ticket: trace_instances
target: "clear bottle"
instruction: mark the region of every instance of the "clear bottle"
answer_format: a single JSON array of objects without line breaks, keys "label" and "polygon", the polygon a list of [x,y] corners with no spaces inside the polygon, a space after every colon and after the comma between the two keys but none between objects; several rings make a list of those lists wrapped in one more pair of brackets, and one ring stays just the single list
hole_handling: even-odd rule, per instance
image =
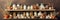
[{"label": "clear bottle", "polygon": [[23,10],[23,6],[21,4],[20,6],[20,10]]},{"label": "clear bottle", "polygon": [[34,16],[37,16],[37,12],[34,12]]},{"label": "clear bottle", "polygon": [[18,20],[19,19],[21,18],[19,13],[17,13]]},{"label": "clear bottle", "polygon": [[43,3],[41,3],[40,8],[41,10],[45,8]]},{"label": "clear bottle", "polygon": [[20,15],[22,20],[24,17],[21,13]]},{"label": "clear bottle", "polygon": [[29,7],[28,5],[27,10],[30,10],[30,6]]},{"label": "clear bottle", "polygon": [[33,10],[33,6],[31,4],[31,10]]},{"label": "clear bottle", "polygon": [[29,17],[29,12],[26,12],[26,16]]},{"label": "clear bottle", "polygon": [[20,5],[21,4],[17,4],[17,8],[19,9]]},{"label": "clear bottle", "polygon": [[39,16],[43,13],[39,12],[38,15]]},{"label": "clear bottle", "polygon": [[12,5],[13,9],[13,10],[17,10],[17,8],[15,4]]},{"label": "clear bottle", "polygon": [[13,16],[14,17],[12,18],[17,19],[16,13],[14,11]]},{"label": "clear bottle", "polygon": [[26,5],[22,6],[24,7],[24,10],[26,10]]}]

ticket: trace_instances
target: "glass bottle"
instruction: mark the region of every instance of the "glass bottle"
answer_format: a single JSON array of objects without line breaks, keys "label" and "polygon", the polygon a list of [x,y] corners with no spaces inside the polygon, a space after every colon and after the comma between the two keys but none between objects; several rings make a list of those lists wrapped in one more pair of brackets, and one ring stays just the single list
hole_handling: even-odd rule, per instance
[{"label": "glass bottle", "polygon": [[21,18],[19,12],[17,14],[18,19],[20,19]]},{"label": "glass bottle", "polygon": [[26,10],[26,5],[22,6],[24,7],[24,10]]},{"label": "glass bottle", "polygon": [[49,11],[50,10],[53,8],[49,7]]},{"label": "glass bottle", "polygon": [[20,6],[20,10],[23,10],[23,6],[21,4]]},{"label": "glass bottle", "polygon": [[48,5],[46,5],[45,9],[48,9]]},{"label": "glass bottle", "polygon": [[26,20],[26,12],[23,12],[23,15]]},{"label": "glass bottle", "polygon": [[26,12],[26,16],[29,17],[29,12]]},{"label": "glass bottle", "polygon": [[17,19],[16,13],[14,11],[13,15],[13,19]]},{"label": "glass bottle", "polygon": [[13,10],[17,10],[17,8],[15,4],[12,5],[13,9]]},{"label": "glass bottle", "polygon": [[18,10],[20,6],[18,3],[17,6]]},{"label": "glass bottle", "polygon": [[27,10],[30,10],[30,6],[29,7],[28,5]]},{"label": "glass bottle", "polygon": [[39,16],[43,13],[39,12],[38,15]]},{"label": "glass bottle", "polygon": [[24,17],[21,13],[20,16],[21,14],[21,19],[25,18]]},{"label": "glass bottle", "polygon": [[37,16],[37,12],[34,12],[34,16]]},{"label": "glass bottle", "polygon": [[40,8],[41,10],[45,8],[43,3],[41,3]]},{"label": "glass bottle", "polygon": [[31,4],[31,10],[33,10],[33,6]]}]

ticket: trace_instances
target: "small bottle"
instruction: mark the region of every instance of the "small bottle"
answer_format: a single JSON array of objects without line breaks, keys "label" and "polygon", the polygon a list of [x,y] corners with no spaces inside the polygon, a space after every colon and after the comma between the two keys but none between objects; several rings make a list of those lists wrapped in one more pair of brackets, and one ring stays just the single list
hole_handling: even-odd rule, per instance
[{"label": "small bottle", "polygon": [[39,4],[36,4],[36,6],[39,6]]},{"label": "small bottle", "polygon": [[34,19],[36,17],[32,15],[31,18]]},{"label": "small bottle", "polygon": [[50,10],[53,8],[49,7],[49,11]]},{"label": "small bottle", "polygon": [[24,10],[26,10],[26,5],[24,5]]}]

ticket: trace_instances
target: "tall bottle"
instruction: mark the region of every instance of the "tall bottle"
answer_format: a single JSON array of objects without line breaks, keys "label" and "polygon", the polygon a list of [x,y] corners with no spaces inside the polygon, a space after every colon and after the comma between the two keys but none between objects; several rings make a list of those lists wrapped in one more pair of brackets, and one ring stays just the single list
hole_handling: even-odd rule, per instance
[{"label": "tall bottle", "polygon": [[42,3],[41,2],[40,9],[44,9],[44,4]]},{"label": "tall bottle", "polygon": [[34,12],[34,16],[37,16],[37,12]]},{"label": "tall bottle", "polygon": [[24,5],[24,10],[26,10],[26,5]]},{"label": "tall bottle", "polygon": [[31,10],[33,10],[33,6],[31,4]]}]

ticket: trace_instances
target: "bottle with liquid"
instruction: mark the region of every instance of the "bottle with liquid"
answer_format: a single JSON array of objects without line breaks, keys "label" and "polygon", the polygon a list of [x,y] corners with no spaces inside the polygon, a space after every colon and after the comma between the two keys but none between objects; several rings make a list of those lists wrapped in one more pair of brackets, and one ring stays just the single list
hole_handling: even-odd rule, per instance
[{"label": "bottle with liquid", "polygon": [[4,19],[8,19],[9,17],[9,15],[8,14],[4,14]]},{"label": "bottle with liquid", "polygon": [[17,19],[16,13],[14,11],[13,15],[13,19]]},{"label": "bottle with liquid", "polygon": [[10,19],[12,19],[12,15],[10,13],[9,18]]},{"label": "bottle with liquid", "polygon": [[24,17],[21,13],[20,15],[22,20]]},{"label": "bottle with liquid", "polygon": [[27,10],[30,10],[31,7],[29,6],[28,5]]},{"label": "bottle with liquid", "polygon": [[15,4],[12,5],[13,9],[13,10],[17,10],[17,8]]},{"label": "bottle with liquid", "polygon": [[49,7],[49,11],[50,10],[53,8]]},{"label": "bottle with liquid", "polygon": [[37,12],[34,12],[34,16],[37,16]]},{"label": "bottle with liquid", "polygon": [[41,11],[43,9],[45,9],[44,5],[45,4],[41,3],[40,7]]},{"label": "bottle with liquid", "polygon": [[47,14],[46,19],[49,19],[50,15],[48,15]]},{"label": "bottle with liquid", "polygon": [[23,10],[23,6],[21,4],[20,6],[20,10]]},{"label": "bottle with liquid", "polygon": [[36,5],[37,6],[39,6],[38,2]]},{"label": "bottle with liquid", "polygon": [[23,15],[26,20],[26,12],[23,12]]},{"label": "bottle with liquid", "polygon": [[17,15],[18,19],[20,19],[21,18],[19,12]]},{"label": "bottle with liquid", "polygon": [[36,10],[37,9],[36,5],[33,5],[33,9]]},{"label": "bottle with liquid", "polygon": [[31,10],[33,10],[33,6],[31,4]]},{"label": "bottle with liquid", "polygon": [[26,5],[22,6],[24,7],[24,10],[26,10]]},{"label": "bottle with liquid", "polygon": [[40,19],[45,19],[46,15],[45,14],[41,14]]},{"label": "bottle with liquid", "polygon": [[26,13],[27,18],[31,18],[29,16],[29,12],[26,12]]},{"label": "bottle with liquid", "polygon": [[38,15],[39,16],[43,13],[39,12]]},{"label": "bottle with liquid", "polygon": [[46,5],[45,9],[48,9],[48,5]]},{"label": "bottle with liquid", "polygon": [[51,12],[50,17],[50,19],[55,19],[55,14],[54,16]]},{"label": "bottle with liquid", "polygon": [[18,3],[17,6],[18,10],[20,6]]},{"label": "bottle with liquid", "polygon": [[35,15],[34,17],[33,12],[30,12],[30,16],[33,20],[35,17]]}]

